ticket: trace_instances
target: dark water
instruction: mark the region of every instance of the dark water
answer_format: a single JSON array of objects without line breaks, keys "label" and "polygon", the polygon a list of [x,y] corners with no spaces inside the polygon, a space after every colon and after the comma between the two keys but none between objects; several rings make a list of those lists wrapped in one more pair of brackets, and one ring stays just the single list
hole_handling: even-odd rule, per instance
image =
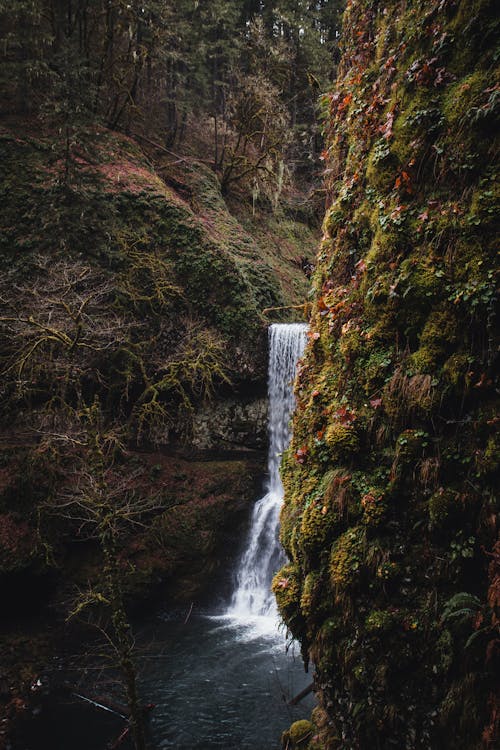
[{"label": "dark water", "polygon": [[[309,717],[314,702],[311,695],[294,708],[286,703],[310,683],[312,677],[304,672],[297,646],[290,645],[287,653],[285,634],[277,629],[273,618],[262,617],[240,620],[209,616],[194,609],[185,623],[187,611],[156,615],[137,634],[141,697],[145,703],[154,703],[155,707],[148,716],[148,749],[153,750],[279,750],[281,733],[295,720]],[[73,688],[62,695],[50,693],[35,700],[25,714],[11,745],[12,750],[105,750],[116,740],[126,725],[118,716],[94,707],[76,697]],[[78,691],[91,696],[93,677],[74,672],[66,675],[74,686],[76,677],[82,679]],[[120,750],[131,750],[127,741],[120,745]]]},{"label": "dark water", "polygon": [[281,732],[297,719],[307,717],[313,705],[312,699],[306,699],[297,708],[288,706],[287,701],[302,690],[312,679],[304,673],[301,659],[296,648],[290,647],[286,654],[284,634],[276,629],[272,620],[257,617],[250,623],[192,613],[186,624],[180,617],[172,616],[160,619],[150,631],[142,634],[143,639],[151,638],[150,653],[143,654],[141,685],[143,695],[155,702],[156,706],[150,717],[150,728],[153,748],[174,748],[182,750],[272,750],[279,748]]},{"label": "dark water", "polygon": [[[49,696],[33,708],[28,708],[18,725],[7,749],[18,750],[105,750],[108,743],[116,739],[124,729],[124,721],[108,712],[95,709],[89,704],[69,695],[61,698]],[[129,745],[123,744],[119,750],[131,750]]]}]

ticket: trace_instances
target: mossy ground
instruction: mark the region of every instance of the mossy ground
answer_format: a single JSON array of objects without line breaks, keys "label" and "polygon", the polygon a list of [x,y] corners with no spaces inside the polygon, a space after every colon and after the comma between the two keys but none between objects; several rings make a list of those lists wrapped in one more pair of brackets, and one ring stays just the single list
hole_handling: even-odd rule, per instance
[{"label": "mossy ground", "polygon": [[[375,3],[349,1],[344,19],[343,58],[336,89],[323,98],[327,146],[327,183],[330,197],[313,285],[315,298],[309,344],[299,373],[293,442],[284,460],[285,506],[282,515],[282,541],[293,563],[293,589],[280,584],[288,569],[277,575],[277,601],[283,618],[316,665],[316,679],[321,708],[316,718],[316,741],[323,748],[455,748],[463,750],[493,746],[498,729],[498,703],[494,683],[499,658],[494,638],[498,623],[497,518],[498,509],[492,462],[497,420],[496,363],[496,269],[494,212],[498,212],[498,191],[495,182],[499,71],[494,39],[497,20],[491,2],[386,3],[382,11]],[[333,474],[337,477],[335,521],[319,490]],[[477,602],[459,614],[446,614],[460,591]]]},{"label": "mossy ground", "polygon": [[43,491],[24,491],[38,464],[38,436],[46,431],[48,422],[62,431],[72,430],[70,412],[98,397],[106,421],[121,424],[123,440],[130,445],[175,444],[189,439],[190,426],[198,408],[217,390],[266,388],[266,308],[304,302],[307,281],[296,259],[310,251],[315,237],[310,228],[262,211],[254,217],[250,207],[236,205],[240,219],[229,211],[213,171],[193,157],[173,160],[154,148],[146,154],[134,140],[100,128],[73,131],[70,142],[36,122],[5,119],[0,127],[2,226],[0,243],[1,293],[1,403],[5,449],[2,454],[2,484],[9,499],[1,514],[3,535],[10,538],[0,560],[3,570],[31,565],[35,545],[32,536]]}]

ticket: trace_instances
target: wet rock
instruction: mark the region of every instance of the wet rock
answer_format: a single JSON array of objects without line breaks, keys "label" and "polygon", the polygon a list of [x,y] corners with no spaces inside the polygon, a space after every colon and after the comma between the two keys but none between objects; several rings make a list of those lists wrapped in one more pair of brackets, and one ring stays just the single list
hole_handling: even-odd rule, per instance
[{"label": "wet rock", "polygon": [[192,446],[199,450],[235,450],[264,449],[267,441],[267,400],[263,398],[258,398],[249,402],[233,399],[215,402],[202,408],[198,413],[193,428]]}]

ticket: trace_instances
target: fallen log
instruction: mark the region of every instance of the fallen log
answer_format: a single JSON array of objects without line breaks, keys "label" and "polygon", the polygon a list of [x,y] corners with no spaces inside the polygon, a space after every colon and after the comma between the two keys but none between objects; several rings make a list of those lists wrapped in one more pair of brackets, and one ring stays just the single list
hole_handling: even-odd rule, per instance
[{"label": "fallen log", "polygon": [[293,706],[298,704],[299,702],[313,691],[314,684],[313,682],[305,688],[288,702],[288,705]]}]

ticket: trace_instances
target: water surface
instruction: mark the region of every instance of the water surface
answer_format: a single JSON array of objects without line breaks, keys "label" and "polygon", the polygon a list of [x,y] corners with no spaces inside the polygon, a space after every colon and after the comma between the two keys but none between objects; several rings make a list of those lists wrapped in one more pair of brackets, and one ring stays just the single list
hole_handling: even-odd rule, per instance
[{"label": "water surface", "polygon": [[141,692],[157,704],[150,717],[150,729],[154,748],[183,750],[279,750],[281,733],[296,719],[308,717],[313,704],[312,699],[307,699],[294,708],[287,705],[288,701],[308,685],[312,678],[305,673],[297,646],[291,645],[287,654],[285,634],[276,628],[276,622],[264,617],[241,621],[225,616],[213,617],[193,612],[186,623],[184,613],[162,616],[151,631],[142,633],[142,639],[150,639],[150,645],[142,660]]}]

